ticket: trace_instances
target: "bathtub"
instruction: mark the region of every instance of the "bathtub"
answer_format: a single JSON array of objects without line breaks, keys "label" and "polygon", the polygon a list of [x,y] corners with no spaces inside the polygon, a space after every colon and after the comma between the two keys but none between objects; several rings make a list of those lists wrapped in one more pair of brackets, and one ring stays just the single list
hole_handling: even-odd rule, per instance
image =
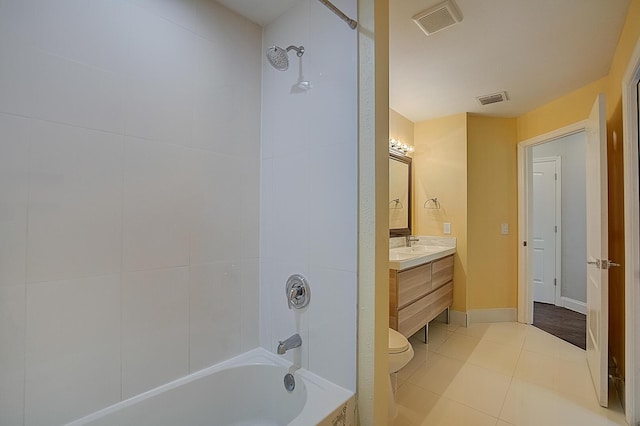
[{"label": "bathtub", "polygon": [[[288,361],[261,348],[257,348],[229,360],[197,372],[101,410],[67,424],[67,426],[144,426],[265,425],[292,425],[307,426],[325,424],[352,425],[353,409],[346,409],[353,404],[353,393],[306,370],[293,368]],[[289,393],[284,386],[284,375],[291,372],[295,380],[295,389]]]}]

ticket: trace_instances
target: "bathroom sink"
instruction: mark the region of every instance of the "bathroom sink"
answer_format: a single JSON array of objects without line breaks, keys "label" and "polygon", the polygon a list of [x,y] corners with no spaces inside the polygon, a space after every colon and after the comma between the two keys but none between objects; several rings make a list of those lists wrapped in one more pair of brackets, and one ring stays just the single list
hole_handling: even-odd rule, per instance
[{"label": "bathroom sink", "polygon": [[415,245],[411,247],[401,247],[392,250],[397,250],[398,252],[405,253],[415,254],[428,253],[433,253],[448,249],[449,247],[438,246],[428,245]]},{"label": "bathroom sink", "polygon": [[440,246],[434,245],[416,245],[412,247],[403,247],[391,248],[389,251],[389,269],[402,270],[410,268],[436,260],[455,253],[456,251],[455,247]]},{"label": "bathroom sink", "polygon": [[406,260],[420,256],[420,253],[394,251],[390,250],[389,256],[389,260],[398,261]]}]

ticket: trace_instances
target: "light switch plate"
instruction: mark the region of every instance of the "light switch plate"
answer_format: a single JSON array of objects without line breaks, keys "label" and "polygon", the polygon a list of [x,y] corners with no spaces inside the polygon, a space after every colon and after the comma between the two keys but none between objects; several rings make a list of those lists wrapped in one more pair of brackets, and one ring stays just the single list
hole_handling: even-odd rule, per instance
[{"label": "light switch plate", "polygon": [[444,234],[448,235],[451,234],[451,223],[444,223],[444,228],[443,230]]},{"label": "light switch plate", "polygon": [[505,223],[501,224],[501,234],[504,235],[508,235],[509,233],[509,225],[508,223]]}]

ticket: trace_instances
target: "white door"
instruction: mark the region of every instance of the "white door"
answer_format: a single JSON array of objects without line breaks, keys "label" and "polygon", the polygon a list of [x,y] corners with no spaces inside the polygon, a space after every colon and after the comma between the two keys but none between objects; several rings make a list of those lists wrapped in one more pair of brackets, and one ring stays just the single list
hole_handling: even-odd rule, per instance
[{"label": "white door", "polygon": [[558,220],[558,208],[557,201],[559,189],[557,185],[557,159],[553,158],[533,159],[533,209],[532,226],[533,230],[532,275],[534,301],[558,305],[556,288],[558,284],[557,266],[558,256],[556,239],[559,225]]},{"label": "white door", "polygon": [[586,131],[586,163],[587,167],[586,180],[587,257],[587,360],[598,399],[601,406],[606,407],[608,403],[608,271],[609,264],[608,255],[607,147],[606,142],[605,100],[604,94],[599,94],[588,120]]}]

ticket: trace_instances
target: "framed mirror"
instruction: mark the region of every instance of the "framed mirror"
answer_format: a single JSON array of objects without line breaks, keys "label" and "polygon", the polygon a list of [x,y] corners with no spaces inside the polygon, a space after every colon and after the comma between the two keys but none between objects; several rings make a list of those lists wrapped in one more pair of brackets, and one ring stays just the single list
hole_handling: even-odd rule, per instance
[{"label": "framed mirror", "polygon": [[391,237],[400,236],[411,235],[411,158],[404,156],[391,153],[389,155],[389,229]]}]

